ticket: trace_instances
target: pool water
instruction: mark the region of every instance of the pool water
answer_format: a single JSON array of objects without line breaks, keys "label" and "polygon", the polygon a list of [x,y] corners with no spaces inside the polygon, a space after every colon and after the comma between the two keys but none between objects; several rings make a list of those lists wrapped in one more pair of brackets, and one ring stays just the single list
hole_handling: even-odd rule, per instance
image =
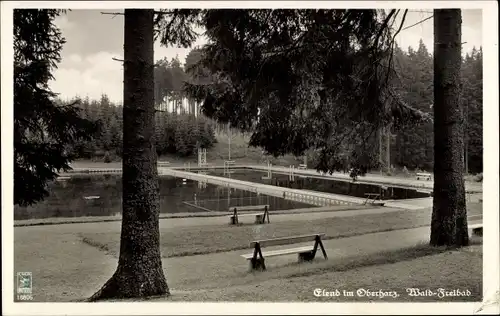
[{"label": "pool water", "polygon": [[[109,216],[121,214],[122,204],[122,196],[121,175],[76,175],[64,181],[56,181],[50,184],[48,189],[50,194],[45,200],[32,206],[26,207],[14,206],[14,220],[37,219],[55,217]],[[160,176],[159,180],[160,186],[160,213],[175,213],[213,211],[227,211],[233,206],[270,204],[270,210],[279,210],[314,207],[309,204],[286,200],[276,197],[230,188],[178,178],[167,176]]]},{"label": "pool water", "polygon": [[298,175],[296,174],[292,182],[287,174],[272,172],[272,179],[261,179],[268,174],[260,170],[242,169],[236,169],[226,176],[223,170],[216,170],[209,173],[215,176],[220,176],[229,177],[234,179],[259,183],[283,187],[308,190],[366,198],[365,194],[372,193],[380,194],[381,200],[394,200],[430,197],[431,193],[419,192],[417,190],[394,187],[374,185],[324,179]]}]

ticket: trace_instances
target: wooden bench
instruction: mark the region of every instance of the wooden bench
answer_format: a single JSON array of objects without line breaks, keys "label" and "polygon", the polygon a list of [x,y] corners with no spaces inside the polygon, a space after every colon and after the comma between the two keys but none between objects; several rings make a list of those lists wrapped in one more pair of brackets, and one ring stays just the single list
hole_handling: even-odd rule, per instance
[{"label": "wooden bench", "polygon": [[472,229],[473,234],[478,236],[482,236],[483,230],[483,223],[477,223],[468,226],[469,229]]},{"label": "wooden bench", "polygon": [[[256,241],[250,242],[250,247],[254,248],[254,252],[250,254],[240,255],[245,259],[250,260],[251,270],[264,270],[266,269],[264,257],[269,257],[293,254],[297,253],[298,255],[299,262],[310,261],[314,259],[319,245],[326,261],[328,258],[321,239],[326,234],[322,233],[317,234],[294,236]],[[308,241],[314,241],[314,245],[309,246],[276,250],[266,251],[263,253],[262,248],[268,246],[286,245],[296,243],[306,242]]]},{"label": "wooden bench", "polygon": [[159,166],[169,166],[170,164],[170,162],[166,161],[158,161],[157,164]]},{"label": "wooden bench", "polygon": [[[228,210],[233,210],[233,214],[229,215],[230,220],[230,224],[234,225],[239,224],[239,217],[255,216],[255,223],[258,224],[264,224],[266,220],[266,216],[267,218],[267,223],[270,223],[269,212],[269,205],[257,205],[253,206],[238,206],[232,207]],[[238,211],[255,210],[261,210],[259,209],[263,209],[263,213],[252,213],[238,214]]]},{"label": "wooden bench", "polygon": [[307,165],[305,164],[299,164],[298,169],[305,170],[307,169]]},{"label": "wooden bench", "polygon": [[416,179],[419,180],[420,178],[427,179],[425,180],[430,181],[432,177],[430,173],[416,173]]}]

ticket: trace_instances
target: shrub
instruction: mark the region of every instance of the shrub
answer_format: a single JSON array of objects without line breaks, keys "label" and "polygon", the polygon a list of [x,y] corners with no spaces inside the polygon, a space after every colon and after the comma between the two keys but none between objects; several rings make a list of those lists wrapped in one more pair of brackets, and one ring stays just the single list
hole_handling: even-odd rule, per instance
[{"label": "shrub", "polygon": [[108,163],[112,162],[112,158],[110,152],[108,151],[106,151],[103,157],[103,161],[106,163]]}]

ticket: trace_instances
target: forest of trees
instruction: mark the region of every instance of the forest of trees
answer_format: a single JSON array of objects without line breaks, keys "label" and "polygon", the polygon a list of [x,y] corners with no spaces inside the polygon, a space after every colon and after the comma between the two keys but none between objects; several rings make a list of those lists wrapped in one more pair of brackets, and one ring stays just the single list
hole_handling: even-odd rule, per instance
[{"label": "forest of trees", "polygon": [[[78,101],[77,106],[81,109],[79,113],[81,117],[95,123],[98,128],[92,139],[81,139],[68,146],[67,150],[77,158],[102,160],[109,162],[122,158],[123,136],[123,105],[113,103],[106,95],[102,95],[100,100],[91,100],[87,98]],[[198,117],[185,113],[168,112],[162,110],[155,113],[155,144],[158,155],[172,154],[181,157],[185,157],[196,153],[196,148],[211,148],[216,141],[213,124],[203,116]]]},{"label": "forest of trees", "polygon": [[[193,99],[188,99],[183,90],[184,81],[200,80],[198,75],[195,80],[190,74],[189,67],[195,64],[199,59],[199,49],[195,48],[187,55],[185,65],[181,64],[178,56],[169,61],[166,57],[155,62],[155,106],[157,110],[155,117],[156,128],[155,133],[156,150],[159,156],[167,154],[185,157],[196,154],[196,148],[211,148],[216,141],[215,130],[223,130],[225,126],[207,118],[201,114],[199,105]],[[58,104],[75,104],[80,110],[80,117],[95,123],[98,128],[92,139],[81,139],[65,149],[77,159],[85,159],[102,160],[109,162],[120,159],[122,155],[123,133],[123,105],[112,102],[107,95],[103,94],[99,100],[93,100],[88,97],[81,99],[76,97],[66,102],[58,99]]]}]

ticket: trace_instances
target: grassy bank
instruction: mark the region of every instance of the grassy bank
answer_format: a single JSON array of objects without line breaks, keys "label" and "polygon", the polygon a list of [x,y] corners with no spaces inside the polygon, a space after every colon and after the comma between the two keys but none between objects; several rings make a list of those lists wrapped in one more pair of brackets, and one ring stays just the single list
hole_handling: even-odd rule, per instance
[{"label": "grassy bank", "polygon": [[[303,276],[288,276],[281,278],[264,278],[257,284],[232,286],[227,288],[214,289],[199,293],[176,295],[166,300],[183,301],[269,301],[330,302],[448,302],[454,301],[469,302],[482,301],[482,251],[469,251],[470,248],[477,248],[481,246],[474,246],[459,250],[449,251],[442,249],[430,249],[426,246],[414,249],[406,249],[392,254],[384,253],[366,258],[356,258],[344,263],[340,262],[311,271]],[[412,297],[407,293],[408,288],[430,289],[435,292],[440,288],[450,291],[458,289],[470,292],[470,296],[449,296],[445,297],[431,296],[422,296]],[[342,295],[338,297],[327,296],[319,297],[314,295],[315,289],[330,291],[353,291],[353,296]],[[398,297],[368,297],[357,292],[360,288],[376,292],[380,290],[386,293],[395,292]]]},{"label": "grassy bank", "polygon": [[[153,297],[147,301],[227,302],[231,301],[242,302],[407,302],[476,302],[482,300],[482,248],[480,240],[473,240],[470,246],[459,249],[448,249],[444,247],[432,247],[426,244],[421,244],[397,250],[357,256],[338,260],[318,261],[303,264],[293,263],[283,267],[253,274],[242,275],[235,278],[226,278],[212,284],[203,283],[202,288],[174,292],[170,297]],[[410,296],[408,288],[428,289],[438,294],[440,288],[448,291],[459,290],[471,294],[466,296]],[[333,292],[338,289],[341,295],[336,297],[313,295],[317,289]],[[383,291],[383,296],[367,296],[362,289],[374,292]],[[346,295],[344,291],[352,292],[353,296]]]}]

